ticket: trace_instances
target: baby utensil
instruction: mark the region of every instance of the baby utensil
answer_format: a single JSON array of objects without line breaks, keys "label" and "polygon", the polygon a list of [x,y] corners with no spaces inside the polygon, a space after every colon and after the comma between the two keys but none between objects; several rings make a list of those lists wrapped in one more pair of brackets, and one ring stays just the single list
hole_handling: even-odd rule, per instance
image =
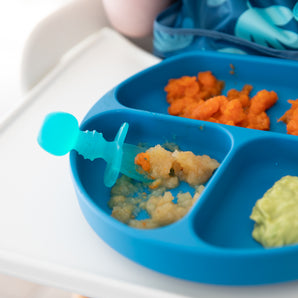
[{"label": "baby utensil", "polygon": [[102,133],[95,131],[80,131],[77,119],[71,114],[63,112],[54,112],[46,115],[38,136],[38,143],[42,148],[53,155],[60,156],[64,155],[74,149],[86,159],[92,160],[99,158],[104,159],[107,163],[104,175],[104,183],[108,188],[114,185],[120,172],[138,181],[147,182],[149,179],[136,171],[136,167],[134,161],[135,156],[139,153],[144,151],[143,148],[133,145],[124,143],[129,125],[126,121],[119,129],[114,141],[110,142],[105,140]]}]

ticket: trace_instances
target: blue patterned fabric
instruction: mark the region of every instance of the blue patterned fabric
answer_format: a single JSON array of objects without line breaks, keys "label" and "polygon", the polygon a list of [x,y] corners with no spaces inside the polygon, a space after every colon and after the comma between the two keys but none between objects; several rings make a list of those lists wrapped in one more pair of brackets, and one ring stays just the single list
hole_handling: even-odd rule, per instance
[{"label": "blue patterned fabric", "polygon": [[264,0],[262,1],[254,0],[179,0],[158,16],[155,21],[154,26],[154,51],[157,56],[164,58],[183,52],[191,50],[208,50],[233,53],[270,56],[282,58],[298,60],[298,1],[288,0],[277,1],[273,0]]}]

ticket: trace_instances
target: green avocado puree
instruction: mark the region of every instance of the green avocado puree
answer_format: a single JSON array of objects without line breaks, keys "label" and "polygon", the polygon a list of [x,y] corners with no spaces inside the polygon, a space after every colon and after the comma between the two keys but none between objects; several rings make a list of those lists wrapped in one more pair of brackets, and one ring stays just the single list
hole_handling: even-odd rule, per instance
[{"label": "green avocado puree", "polygon": [[255,240],[259,242],[265,247],[277,247],[291,244],[298,243],[298,177],[292,176],[284,176],[278,181],[266,192],[262,198],[258,200],[253,208],[250,218],[255,221],[255,223],[252,235]]}]

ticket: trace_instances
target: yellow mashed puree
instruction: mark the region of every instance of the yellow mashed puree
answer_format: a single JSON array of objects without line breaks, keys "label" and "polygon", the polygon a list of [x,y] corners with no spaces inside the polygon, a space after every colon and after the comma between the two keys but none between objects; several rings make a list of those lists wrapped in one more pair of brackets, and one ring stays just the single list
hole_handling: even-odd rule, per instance
[{"label": "yellow mashed puree", "polygon": [[[119,178],[114,186],[111,190],[111,198],[108,204],[112,211],[112,216],[118,220],[128,225],[136,228],[149,229],[160,227],[173,223],[185,216],[202,192],[204,188],[203,184],[209,179],[214,171],[220,165],[217,161],[206,155],[199,156],[187,151],[180,151],[176,149],[172,152],[163,148],[162,146],[158,145],[150,148],[146,151],[146,162],[148,162],[145,168],[150,176],[154,179],[152,183],[148,184],[137,182],[123,175]],[[179,193],[176,199],[169,190],[178,187],[181,181],[186,182],[194,188],[195,192],[193,196],[188,192],[184,193]],[[149,218],[140,220],[135,218],[143,209],[149,214]]]},{"label": "yellow mashed puree", "polygon": [[276,247],[298,243],[298,177],[292,176],[285,176],[278,181],[266,192],[262,198],[257,201],[254,207],[250,218],[255,221],[254,229],[252,233],[253,238],[265,247]]}]

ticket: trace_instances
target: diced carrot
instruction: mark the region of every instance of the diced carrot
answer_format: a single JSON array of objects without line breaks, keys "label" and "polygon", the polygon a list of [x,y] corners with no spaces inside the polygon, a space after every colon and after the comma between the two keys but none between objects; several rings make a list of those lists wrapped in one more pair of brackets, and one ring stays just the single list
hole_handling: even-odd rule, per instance
[{"label": "diced carrot", "polygon": [[144,171],[149,172],[150,170],[150,155],[148,153],[144,152],[140,153],[135,157],[135,164],[141,166]]},{"label": "diced carrot", "polygon": [[287,124],[290,120],[291,119],[294,112],[298,107],[298,99],[294,100],[288,100],[288,102],[292,105],[290,109],[288,109],[285,113],[278,121],[282,121],[286,123]]},{"label": "diced carrot", "polygon": [[180,98],[186,96],[192,96],[198,93],[199,91],[199,85],[196,79],[196,77],[184,76],[183,77],[176,79],[170,79],[166,87],[165,86],[165,90],[167,93],[167,99],[169,103],[178,98]]},{"label": "diced carrot", "polygon": [[250,98],[249,96],[252,89],[253,88],[252,85],[250,85],[246,84],[241,91],[239,91],[235,89],[231,89],[227,92],[227,96],[229,100],[238,99],[241,103],[244,108],[248,107],[250,104]]},{"label": "diced carrot", "polygon": [[193,114],[194,111],[197,107],[205,102],[204,100],[200,99],[199,100],[195,99],[191,100],[190,99],[186,101],[185,102],[185,106],[183,111],[180,116],[182,117],[195,119],[194,115]]},{"label": "diced carrot", "polygon": [[249,113],[247,116],[248,121],[248,125],[245,127],[249,128],[261,130],[269,130],[270,128],[270,120],[266,112],[262,112],[259,114]]},{"label": "diced carrot", "polygon": [[217,80],[215,76],[213,75],[211,71],[206,71],[204,72],[199,72],[198,75],[198,79],[199,83],[203,85],[205,87],[212,87],[216,84]]},{"label": "diced carrot", "polygon": [[214,96],[220,95],[224,86],[224,82],[222,81],[217,80],[215,76],[213,75],[211,71],[206,71],[204,72],[199,72],[198,76],[198,80],[200,87],[200,95],[202,99],[207,99]]},{"label": "diced carrot", "polygon": [[[275,104],[278,99],[276,92],[264,90],[259,91],[256,95],[251,98],[249,97],[253,87],[248,84],[244,85],[241,91],[235,89],[231,89],[227,92],[227,96],[221,95],[224,86],[224,82],[219,80],[213,75],[211,71],[198,72],[197,77],[184,76],[177,79],[170,79],[165,89],[167,93],[167,100],[170,105],[168,109],[169,114],[177,116],[190,118],[207,121],[256,129],[266,130],[270,130],[270,120],[266,112],[271,107]],[[283,115],[279,120],[288,123],[292,118],[293,111],[298,107],[298,100],[290,102],[293,107]]]},{"label": "diced carrot", "polygon": [[273,91],[261,90],[251,99],[250,112],[254,113],[255,114],[259,114],[263,112],[264,112],[275,104],[278,98],[276,92]]},{"label": "diced carrot", "polygon": [[232,125],[234,125],[241,122],[242,121],[246,118],[246,114],[244,112],[243,107],[241,103],[238,99],[234,99],[230,101],[228,101],[222,114],[220,118],[219,118],[221,122],[222,123],[226,124],[233,123]]},{"label": "diced carrot", "polygon": [[291,119],[287,125],[287,130],[288,134],[294,135],[298,135],[298,121],[292,120]]},{"label": "diced carrot", "polygon": [[168,108],[168,113],[171,115],[180,116],[183,112],[185,108],[186,104],[184,98],[179,98],[181,99],[176,99]]},{"label": "diced carrot", "polygon": [[220,100],[217,98],[219,97],[214,97],[210,99],[205,101],[196,107],[194,111],[193,112],[193,118],[200,120],[207,120],[219,110],[220,106]]},{"label": "diced carrot", "polygon": [[287,125],[287,133],[293,135],[298,135],[298,99],[294,100],[289,100],[288,102],[293,105],[291,107],[287,112],[286,110],[285,114],[278,120],[285,122]]}]

